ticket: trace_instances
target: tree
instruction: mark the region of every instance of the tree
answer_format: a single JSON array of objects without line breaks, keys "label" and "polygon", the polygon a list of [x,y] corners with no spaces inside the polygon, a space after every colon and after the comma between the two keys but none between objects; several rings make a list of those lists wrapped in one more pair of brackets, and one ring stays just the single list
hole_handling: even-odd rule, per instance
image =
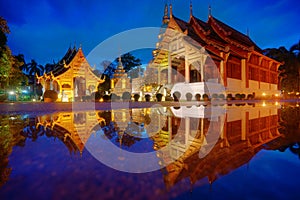
[{"label": "tree", "polygon": [[280,84],[282,89],[288,92],[292,92],[296,90],[299,91],[300,70],[300,62],[296,54],[297,45],[293,45],[289,52],[285,47],[281,47],[277,49],[275,48],[271,48],[267,49],[264,51],[265,55],[270,57],[278,61],[283,63],[283,65],[279,67],[279,78]]},{"label": "tree", "polygon": [[13,88],[15,89],[16,87],[21,86],[21,84],[27,81],[27,79],[23,73],[22,74],[21,66],[24,65],[24,56],[20,54],[16,56],[13,56],[10,49],[7,45],[7,36],[10,32],[9,28],[8,28],[6,20],[4,18],[0,17],[0,88],[4,89],[8,87]]},{"label": "tree", "polygon": [[[125,72],[129,72],[132,69],[136,67],[141,65],[141,61],[140,59],[135,57],[130,53],[126,53],[121,56],[121,59]],[[104,60],[101,64],[104,68],[104,74],[108,75],[109,77],[113,77],[114,71],[117,67],[118,66],[119,58],[116,58],[113,62],[105,61]]]},{"label": "tree", "polygon": [[31,62],[26,64],[28,69],[28,73],[29,75],[33,75],[38,74],[36,75],[40,76],[42,75],[44,71],[44,67],[36,62],[33,58],[31,61]]}]

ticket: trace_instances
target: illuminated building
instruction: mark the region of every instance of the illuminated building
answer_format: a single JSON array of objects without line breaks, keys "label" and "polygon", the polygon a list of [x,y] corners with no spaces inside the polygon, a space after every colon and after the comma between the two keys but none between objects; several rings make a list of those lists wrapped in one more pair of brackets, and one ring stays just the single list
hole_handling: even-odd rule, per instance
[{"label": "illuminated building", "polygon": [[[262,50],[252,41],[250,37],[236,30],[228,25],[213,17],[210,10],[207,22],[202,21],[193,15],[192,8],[190,4],[190,17],[188,22],[175,17],[172,10],[172,4],[168,7],[166,4],[162,29],[158,37],[157,49],[153,51],[154,58],[153,61],[149,66],[158,70],[158,82],[168,88],[173,88],[172,92],[177,91],[181,92],[181,97],[185,99],[185,94],[191,92],[194,100],[197,93],[202,94],[207,93],[210,97],[214,93],[233,94],[245,94],[245,96],[251,95],[260,98],[265,98],[278,96],[280,92],[278,89],[278,74],[277,69],[282,64],[264,55]],[[217,86],[224,86],[224,89],[209,90],[205,89],[205,83],[213,83]],[[165,80],[160,77],[167,77]]]},{"label": "illuminated building", "polygon": [[82,101],[84,96],[90,96],[93,92],[97,91],[97,86],[105,81],[101,79],[94,74],[91,67],[87,61],[82,51],[81,47],[79,48],[73,47],[75,48],[69,48],[64,57],[55,65],[53,70],[48,73],[44,73],[42,76],[38,77],[38,81],[42,84],[44,91],[49,90],[55,90],[58,94],[59,98],[56,100],[65,102],[70,101]]}]

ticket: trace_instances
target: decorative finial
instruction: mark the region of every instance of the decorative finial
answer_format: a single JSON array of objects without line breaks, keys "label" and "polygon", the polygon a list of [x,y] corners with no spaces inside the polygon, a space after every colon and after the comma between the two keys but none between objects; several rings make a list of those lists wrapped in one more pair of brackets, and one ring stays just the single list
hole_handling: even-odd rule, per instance
[{"label": "decorative finial", "polygon": [[212,15],[212,9],[210,4],[209,3],[208,9],[209,17]]},{"label": "decorative finial", "polygon": [[164,10],[163,23],[163,24],[167,24],[169,22],[169,18],[168,13],[169,15],[168,10],[168,6],[166,2]]},{"label": "decorative finial", "polygon": [[247,28],[247,33],[246,33],[249,38],[249,28]]},{"label": "decorative finial", "polygon": [[174,17],[173,16],[172,5],[171,2],[169,6],[170,8],[170,18]]},{"label": "decorative finial", "polygon": [[192,0],[190,0],[190,19],[193,15],[192,8]]}]

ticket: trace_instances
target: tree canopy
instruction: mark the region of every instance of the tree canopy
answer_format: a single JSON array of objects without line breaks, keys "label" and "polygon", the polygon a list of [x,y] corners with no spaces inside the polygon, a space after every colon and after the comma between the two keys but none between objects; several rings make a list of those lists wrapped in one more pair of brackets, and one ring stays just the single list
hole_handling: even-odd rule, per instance
[{"label": "tree canopy", "polygon": [[299,54],[300,48],[300,40],[298,43],[292,46],[289,50],[284,47],[274,48],[269,48],[265,50],[265,55],[266,55],[278,61],[283,63],[283,65],[279,67],[279,79],[281,87],[281,89],[287,92],[299,92],[300,88],[300,52]]},{"label": "tree canopy", "polygon": [[10,32],[6,21],[4,18],[0,17],[0,87],[1,89],[10,88],[14,88],[20,86],[25,82],[27,81],[27,79],[20,68],[24,63],[24,57],[22,57],[22,55],[13,56],[11,51],[9,47],[7,45],[7,36]]},{"label": "tree canopy", "polygon": [[[121,59],[125,72],[129,72],[136,67],[141,65],[141,60],[138,58],[137,58],[130,53],[126,53],[121,56]],[[117,57],[113,62],[105,61],[104,60],[101,64],[104,68],[104,74],[110,77],[112,77],[114,73],[114,70],[117,68],[119,60]]]}]

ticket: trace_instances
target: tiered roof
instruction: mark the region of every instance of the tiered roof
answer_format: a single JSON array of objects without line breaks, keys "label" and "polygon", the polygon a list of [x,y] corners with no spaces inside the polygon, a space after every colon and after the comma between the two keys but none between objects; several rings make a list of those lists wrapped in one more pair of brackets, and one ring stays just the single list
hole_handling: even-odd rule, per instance
[{"label": "tiered roof", "polygon": [[230,26],[210,15],[206,23],[196,17],[191,13],[189,21],[187,22],[175,16],[170,11],[170,18],[168,28],[174,29],[179,31],[185,34],[190,37],[215,55],[219,55],[220,51],[227,52],[230,50],[240,56],[245,56],[246,52],[253,51],[253,50],[259,53],[262,53],[262,50],[253,42],[249,36],[242,33],[238,31]]}]

